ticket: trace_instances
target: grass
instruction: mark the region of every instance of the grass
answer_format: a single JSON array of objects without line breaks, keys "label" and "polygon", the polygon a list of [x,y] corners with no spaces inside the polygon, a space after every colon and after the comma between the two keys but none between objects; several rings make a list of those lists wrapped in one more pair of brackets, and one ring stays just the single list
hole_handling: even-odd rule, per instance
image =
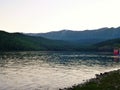
[{"label": "grass", "polygon": [[62,90],[120,90],[120,70],[115,70],[117,71],[106,72],[102,74],[102,72],[100,75],[96,75],[96,78],[91,79],[87,82],[83,84],[80,84],[76,86],[73,86],[69,88],[59,89]]}]

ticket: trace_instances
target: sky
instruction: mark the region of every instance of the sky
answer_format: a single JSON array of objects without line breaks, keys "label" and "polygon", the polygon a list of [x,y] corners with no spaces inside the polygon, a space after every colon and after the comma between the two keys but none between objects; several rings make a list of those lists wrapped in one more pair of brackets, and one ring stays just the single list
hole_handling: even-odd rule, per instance
[{"label": "sky", "polygon": [[119,27],[120,25],[120,0],[0,0],[0,30],[4,30],[10,32],[16,32],[35,33],[48,32],[53,31],[57,31],[65,29],[81,31],[79,30],[88,30],[100,28],[105,27]]}]

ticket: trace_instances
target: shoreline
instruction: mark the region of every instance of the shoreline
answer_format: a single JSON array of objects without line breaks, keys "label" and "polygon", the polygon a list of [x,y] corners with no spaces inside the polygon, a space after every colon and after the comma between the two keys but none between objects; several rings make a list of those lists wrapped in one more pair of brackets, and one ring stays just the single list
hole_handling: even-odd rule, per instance
[{"label": "shoreline", "polygon": [[71,87],[60,89],[58,90],[120,90],[120,69],[116,69],[118,70],[114,70],[98,74],[95,74],[95,78],[90,78],[92,79],[87,80],[83,83],[76,85],[71,86]]}]

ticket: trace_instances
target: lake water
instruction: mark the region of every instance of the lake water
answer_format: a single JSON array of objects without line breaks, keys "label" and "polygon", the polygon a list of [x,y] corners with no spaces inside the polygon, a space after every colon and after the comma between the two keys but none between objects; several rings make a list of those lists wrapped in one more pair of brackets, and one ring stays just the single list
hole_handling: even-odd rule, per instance
[{"label": "lake water", "polygon": [[69,87],[75,84],[81,83],[85,82],[85,80],[95,77],[95,74],[120,68],[119,58],[114,58],[112,54],[108,53],[99,53],[79,52],[3,52],[5,53],[0,53],[0,90],[57,90],[60,88]]}]

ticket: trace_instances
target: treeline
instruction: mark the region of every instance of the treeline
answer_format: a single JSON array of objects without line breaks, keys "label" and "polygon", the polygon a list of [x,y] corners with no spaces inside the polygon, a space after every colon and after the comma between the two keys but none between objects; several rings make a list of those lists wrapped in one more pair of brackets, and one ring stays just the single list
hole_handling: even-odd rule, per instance
[{"label": "treeline", "polygon": [[113,39],[105,41],[92,45],[93,46],[94,46],[97,51],[113,51],[113,49],[118,48],[120,48],[120,38],[115,38],[117,39]]},{"label": "treeline", "polygon": [[40,50],[44,51],[42,50],[49,50],[54,51],[59,50],[59,51],[63,50],[61,51],[66,50],[74,50],[74,47],[72,43],[67,42],[59,40],[52,40],[41,37],[28,36],[21,33],[9,33],[2,31],[0,31],[0,51],[25,51],[36,50],[34,51],[39,50],[40,52]]},{"label": "treeline", "polygon": [[29,36],[25,35],[21,33],[10,33],[2,31],[0,31],[0,51],[113,51],[113,48],[118,47],[120,47],[120,39],[117,39],[109,40],[99,43],[92,45],[83,45],[82,43],[82,45],[78,43],[59,40],[52,40],[41,37]]}]

